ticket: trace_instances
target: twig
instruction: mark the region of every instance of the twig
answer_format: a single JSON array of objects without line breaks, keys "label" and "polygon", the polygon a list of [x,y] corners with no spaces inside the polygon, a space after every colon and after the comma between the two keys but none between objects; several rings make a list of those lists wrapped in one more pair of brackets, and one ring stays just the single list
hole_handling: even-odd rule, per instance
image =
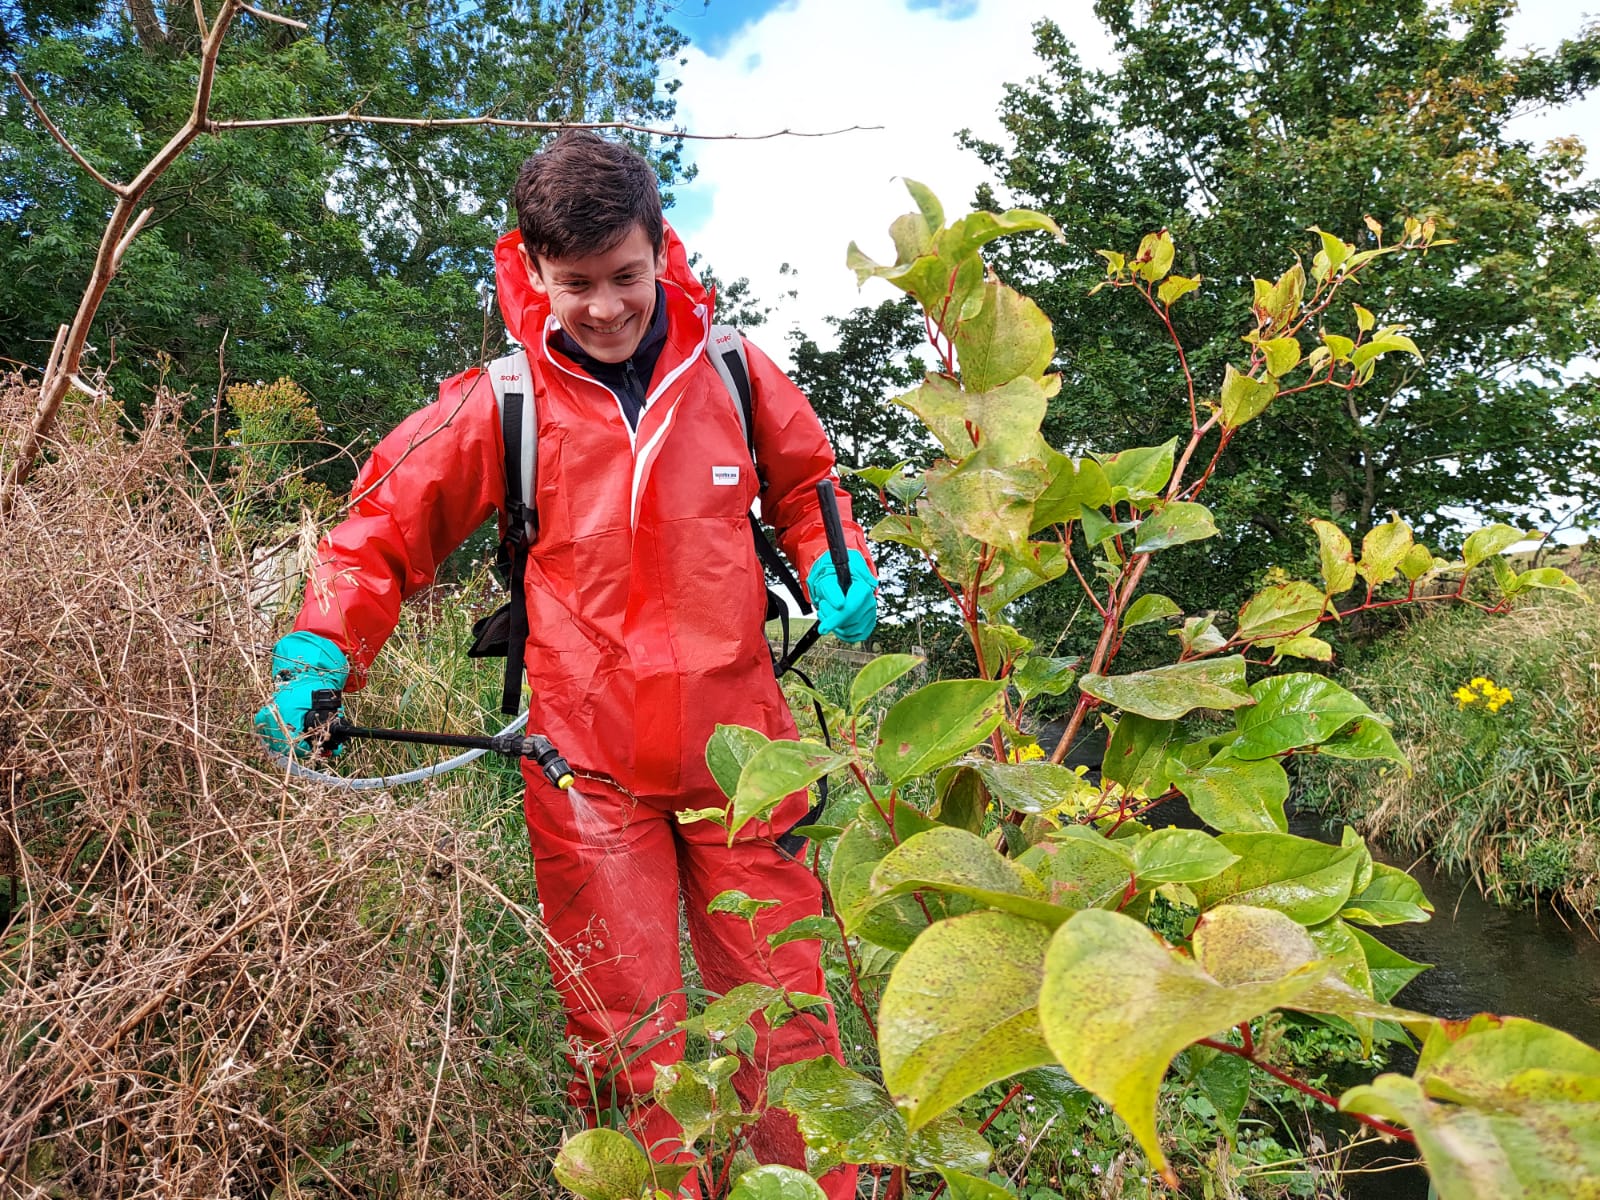
[{"label": "twig", "polygon": [[113,252],[111,268],[114,273],[120,267],[123,257],[131,243],[148,221],[154,212],[153,208],[145,208],[133,221],[117,244]]},{"label": "twig", "polygon": [[[1297,1079],[1281,1069],[1254,1056],[1253,1050],[1208,1038],[1202,1038],[1196,1044],[1239,1057],[1296,1090],[1325,1104],[1335,1111],[1339,1111],[1339,1101],[1330,1094]],[[1412,1132],[1363,1113],[1350,1112],[1346,1114],[1361,1123],[1386,1135],[1415,1144],[1416,1138]]]},{"label": "twig", "polygon": [[424,118],[373,116],[347,111],[343,113],[278,118],[207,120],[204,125],[204,132],[217,133],[234,130],[291,127],[314,125],[359,125],[390,126],[426,130],[471,127],[485,127],[532,130],[579,129],[627,131],[672,140],[723,141],[761,141],[783,137],[810,138],[832,137],[852,132],[882,131],[882,125],[856,125],[823,131],[800,131],[788,128],[759,134],[701,134],[622,121],[583,122],[569,121],[540,121],[497,117],[485,115],[455,118]]},{"label": "twig", "polygon": [[264,21],[275,23],[304,31],[310,27],[304,22],[292,18],[285,15],[268,12],[247,3],[242,3],[240,7],[242,11]]},{"label": "twig", "polygon": [[77,150],[50,118],[18,72],[11,71],[11,78],[27,100],[37,116],[54,138],[91,177],[104,188],[118,196],[125,196],[125,186],[114,183],[95,168],[82,153]]}]

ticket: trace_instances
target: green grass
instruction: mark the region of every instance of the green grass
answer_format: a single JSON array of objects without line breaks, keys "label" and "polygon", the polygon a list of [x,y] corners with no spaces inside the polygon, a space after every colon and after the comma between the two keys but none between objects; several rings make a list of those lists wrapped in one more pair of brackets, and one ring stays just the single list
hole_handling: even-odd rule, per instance
[{"label": "green grass", "polygon": [[[1342,680],[1379,712],[1392,716],[1397,739],[1411,760],[1412,775],[1384,766],[1323,764],[1302,774],[1307,781],[1300,803],[1342,817],[1371,837],[1434,857],[1446,867],[1470,871],[1486,895],[1503,904],[1554,895],[1586,919],[1600,908],[1600,609],[1562,596],[1545,596],[1498,618],[1461,608],[1429,614],[1371,647]],[[1511,691],[1513,700],[1492,713],[1480,702],[1461,707],[1455,692],[1479,676]]]}]

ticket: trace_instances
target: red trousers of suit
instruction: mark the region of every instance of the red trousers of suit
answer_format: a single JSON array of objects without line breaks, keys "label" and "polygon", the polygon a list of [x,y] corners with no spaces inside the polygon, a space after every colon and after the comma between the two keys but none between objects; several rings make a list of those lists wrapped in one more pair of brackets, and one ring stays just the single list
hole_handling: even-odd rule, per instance
[{"label": "red trousers of suit", "polygon": [[[637,797],[591,778],[580,778],[578,803],[527,769],[525,809],[554,978],[566,1009],[569,1056],[575,1070],[569,1099],[591,1124],[612,1106],[626,1113],[629,1126],[659,1162],[683,1158],[681,1129],[671,1116],[650,1100],[657,1065],[681,1061],[685,1039],[674,1027],[688,1015],[681,964],[680,895],[686,912],[689,941],[705,989],[719,995],[747,982],[826,996],[818,942],[794,941],[773,950],[766,937],[803,917],[821,913],[820,885],[809,869],[774,846],[771,835],[804,815],[804,796],[791,796],[774,815],[773,826],[758,822],[729,848],[725,829],[711,822],[677,823],[673,811],[727,804],[720,792],[703,796]],[[770,1030],[758,1015],[756,1049],[733,1078],[746,1111],[762,1099],[767,1071],[779,1065],[826,1055],[841,1058],[837,1025],[830,1005],[824,1016],[807,1011]],[[758,1161],[804,1167],[804,1145],[791,1115],[771,1109],[749,1131],[749,1145]],[[749,921],[732,913],[707,914],[708,903],[730,888],[776,904]],[[846,1200],[854,1195],[856,1169],[836,1168],[821,1181],[829,1200]]]}]

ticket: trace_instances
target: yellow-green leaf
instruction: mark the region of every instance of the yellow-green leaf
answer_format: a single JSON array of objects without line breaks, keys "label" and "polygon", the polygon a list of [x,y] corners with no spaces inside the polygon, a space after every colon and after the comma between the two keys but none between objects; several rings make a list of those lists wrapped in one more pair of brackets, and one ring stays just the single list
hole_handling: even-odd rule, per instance
[{"label": "yellow-green leaf", "polygon": [[1263,324],[1269,324],[1278,328],[1287,328],[1299,315],[1306,279],[1304,268],[1297,261],[1276,283],[1268,286],[1264,296],[1259,285],[1262,281],[1257,280],[1257,318],[1264,318]]},{"label": "yellow-green leaf", "polygon": [[1172,951],[1138,921],[1118,913],[1090,910],[1079,913],[1054,933],[1046,955],[1039,1011],[1047,1042],[1071,1077],[1105,1101],[1127,1124],[1156,1168],[1169,1175],[1156,1132],[1156,1101],[1160,1083],[1174,1057],[1186,1047],[1290,1001],[1316,981],[1321,967],[1300,968],[1281,979],[1229,987],[1221,984],[1192,961]]},{"label": "yellow-green leaf", "polygon": [[883,1080],[913,1131],[991,1083],[1054,1061],[1039,1022],[1038,997],[1051,927],[1007,913],[986,910],[933,924],[909,949],[896,966],[883,993],[878,1021]]},{"label": "yellow-green leaf", "polygon": [[1333,646],[1324,640],[1309,634],[1302,634],[1272,643],[1275,660],[1287,657],[1294,657],[1323,662],[1331,662],[1333,658]]},{"label": "yellow-green leaf", "polygon": [[1140,522],[1134,547],[1134,553],[1150,553],[1176,545],[1205,539],[1216,535],[1217,529],[1211,512],[1203,504],[1181,501],[1163,503]]},{"label": "yellow-green leaf", "polygon": [[[956,353],[963,384],[970,393],[979,394],[996,389],[1020,376],[1038,378],[1049,368],[1055,350],[1050,321],[1033,301],[996,280],[984,284],[982,306],[974,317],[961,323],[955,334]],[[1030,432],[1038,431],[1036,422]]]},{"label": "yellow-green leaf", "polygon": [[1314,629],[1322,616],[1327,603],[1326,596],[1311,584],[1301,581],[1292,581],[1285,584],[1266,587],[1245,603],[1240,612],[1236,637],[1272,644],[1271,639]]},{"label": "yellow-green leaf", "polygon": [[1278,389],[1276,383],[1269,380],[1257,380],[1236,370],[1230,362],[1225,369],[1225,376],[1220,395],[1223,423],[1230,428],[1237,428],[1260,415],[1276,397]]},{"label": "yellow-green leaf", "polygon": [[1356,577],[1356,568],[1349,538],[1338,526],[1328,520],[1314,519],[1311,523],[1318,536],[1320,545],[1320,565],[1326,595],[1333,596],[1345,592],[1353,585]]},{"label": "yellow-green leaf", "polygon": [[1486,559],[1502,553],[1512,545],[1527,538],[1527,533],[1500,522],[1475,531],[1467,537],[1463,545],[1463,560],[1468,568],[1474,567]]},{"label": "yellow-green leaf", "polygon": [[991,733],[1004,717],[1005,681],[947,680],[930,683],[899,700],[889,711],[880,729],[880,742],[875,752],[875,763],[896,786],[914,775],[926,773],[959,756]]},{"label": "yellow-green leaf", "polygon": [[1182,615],[1179,606],[1168,597],[1154,593],[1147,593],[1136,598],[1123,615],[1121,627],[1125,630],[1144,624]]},{"label": "yellow-green leaf", "polygon": [[1152,283],[1164,278],[1170,270],[1174,260],[1175,248],[1168,230],[1144,236],[1132,264],[1135,272],[1145,280]]},{"label": "yellow-green leaf", "polygon": [[1299,364],[1302,356],[1302,349],[1297,339],[1287,336],[1265,340],[1258,344],[1266,357],[1267,372],[1275,377],[1282,377]]},{"label": "yellow-green leaf", "polygon": [[1593,1196],[1600,1173],[1600,1052],[1560,1031],[1523,1019],[1480,1016],[1469,1021],[1441,1023],[1426,1041],[1415,1077],[1382,1074],[1373,1084],[1352,1089],[1341,1098],[1341,1109],[1400,1122],[1412,1129],[1440,1200],[1544,1200],[1548,1198]]},{"label": "yellow-green leaf", "polygon": [[1119,676],[1085,675],[1079,683],[1084,692],[1119,708],[1158,720],[1174,720],[1197,708],[1233,709],[1253,703],[1246,684],[1244,658],[1238,655],[1178,664]]},{"label": "yellow-green leaf", "polygon": [[1173,275],[1163,281],[1157,290],[1157,295],[1160,302],[1169,306],[1184,295],[1198,288],[1201,282],[1199,277],[1190,278],[1179,275]]},{"label": "yellow-green leaf", "polygon": [[1400,572],[1409,581],[1414,582],[1432,569],[1434,557],[1424,544],[1414,543],[1401,561],[1399,568]]},{"label": "yellow-green leaf", "polygon": [[1356,571],[1374,588],[1381,586],[1393,577],[1413,544],[1412,530],[1395,515],[1391,520],[1371,528],[1363,540],[1362,556]]}]

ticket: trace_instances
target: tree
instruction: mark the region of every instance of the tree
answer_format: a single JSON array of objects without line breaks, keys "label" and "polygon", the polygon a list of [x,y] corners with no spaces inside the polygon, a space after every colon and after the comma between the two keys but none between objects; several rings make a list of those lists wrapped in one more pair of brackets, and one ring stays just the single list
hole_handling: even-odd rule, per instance
[{"label": "tree", "polygon": [[[506,199],[518,163],[537,147],[540,135],[479,127],[446,130],[336,124],[234,130],[200,141],[161,177],[146,197],[153,212],[106,297],[97,327],[95,366],[110,368],[123,403],[134,403],[158,373],[209,398],[223,369],[234,379],[293,378],[305,388],[338,442],[365,443],[426,395],[431,381],[497,350],[498,325],[487,290],[494,238],[511,222]],[[658,64],[683,43],[653,7],[628,0],[534,4],[517,0],[441,8],[424,0],[338,4],[299,0],[278,10],[307,23],[304,34],[278,24],[241,18],[222,50],[212,109],[218,120],[333,114],[446,118],[486,114],[531,120],[667,120],[673,101],[658,89]],[[0,11],[0,56],[25,79],[67,138],[110,178],[128,178],[180,124],[192,106],[199,37],[195,5],[30,0]],[[55,143],[30,106],[8,98],[0,122],[0,356],[38,366],[78,301],[111,201]],[[679,175],[676,141],[654,154],[664,183]]]},{"label": "tree", "polygon": [[[1514,113],[1583,96],[1600,78],[1600,34],[1593,27],[1552,54],[1502,58],[1509,0],[1462,0],[1437,8],[1418,0],[1305,0],[1262,7],[1239,0],[1143,5],[1127,0],[1099,0],[1121,63],[1111,74],[1084,69],[1058,25],[1035,27],[1042,74],[1005,92],[1002,143],[964,138],[996,172],[1005,190],[1054,217],[1066,236],[1062,245],[1019,244],[996,255],[1002,275],[1022,282],[1054,322],[1064,383],[1045,428],[1052,444],[1067,449],[1150,443],[1187,404],[1181,366],[1171,351],[1131,336],[1142,315],[1088,294],[1105,269],[1093,248],[1133,244],[1143,230],[1169,227],[1185,254],[1174,269],[1203,283],[1174,315],[1203,396],[1216,397],[1227,361],[1244,351],[1235,337],[1261,246],[1298,246],[1308,269],[1319,244],[1313,221],[1363,249],[1383,239],[1368,218],[1397,230],[1401,218],[1430,219],[1455,244],[1389,268],[1352,299],[1405,325],[1430,364],[1426,373],[1395,357],[1379,363],[1373,384],[1334,407],[1302,396],[1287,396],[1231,443],[1225,481],[1210,493],[1222,537],[1167,567],[1161,585],[1175,593],[1218,571],[1232,584],[1230,598],[1311,541],[1305,518],[1326,511],[1357,537],[1397,510],[1435,538],[1452,536],[1454,506],[1497,517],[1551,510],[1552,498],[1596,496],[1600,483],[1590,466],[1600,425],[1595,379],[1565,369],[1600,346],[1600,258],[1591,216],[1596,191],[1581,182],[1584,148],[1570,138],[1537,149],[1507,132]],[[1358,317],[1348,305],[1326,319],[1328,331],[1355,337]],[[979,202],[999,208],[991,188]]]}]

